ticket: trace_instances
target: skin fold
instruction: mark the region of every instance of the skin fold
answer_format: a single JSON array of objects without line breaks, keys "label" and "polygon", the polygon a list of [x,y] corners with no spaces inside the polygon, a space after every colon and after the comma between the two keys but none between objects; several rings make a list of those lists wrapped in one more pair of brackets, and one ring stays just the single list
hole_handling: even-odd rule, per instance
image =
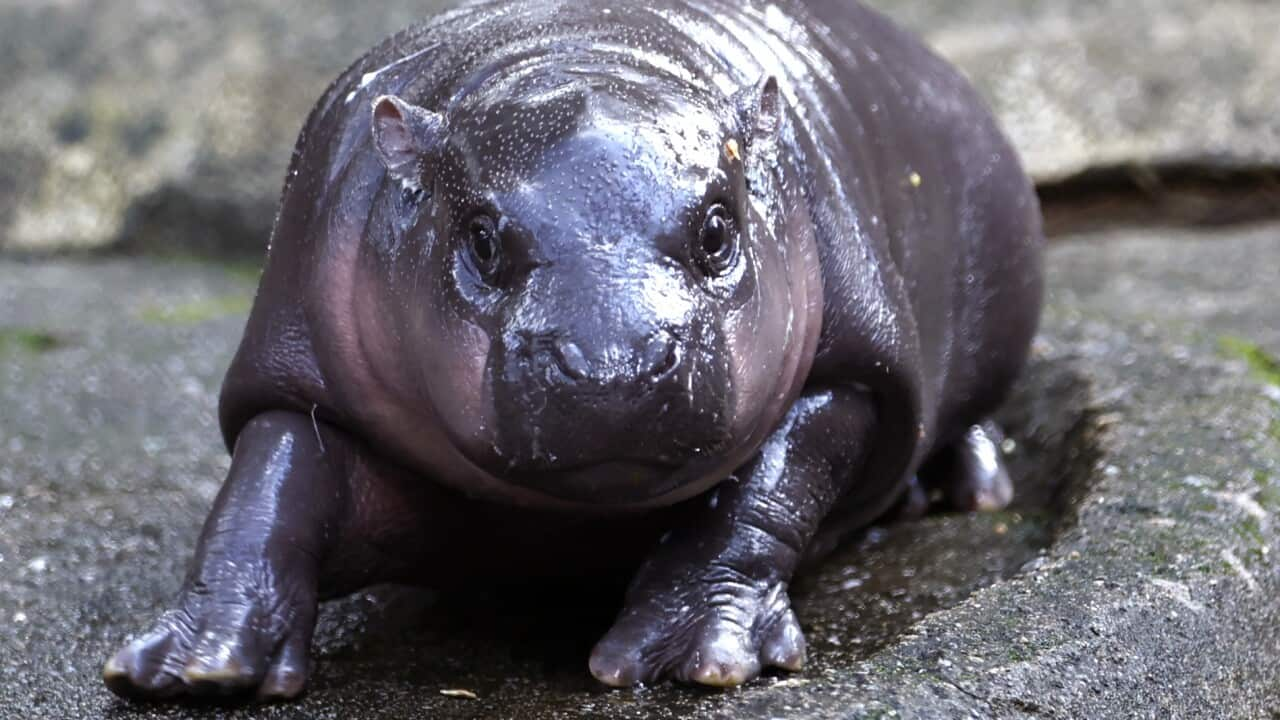
[{"label": "skin fold", "polygon": [[440,587],[634,572],[620,615],[588,658],[594,677],[615,687],[668,679],[728,687],[750,681],[766,667],[800,670],[806,643],[787,593],[794,572],[896,505],[920,513],[930,490],[964,510],[1003,508],[1013,491],[998,451],[1001,430],[989,421],[1025,362],[1042,303],[1041,222],[1033,188],[982,101],[956,71],[879,14],[847,0],[769,3],[675,0],[644,4],[499,0],[468,5],[388,39],[339,77],[311,112],[293,156],[257,299],[222,391],[219,421],[233,461],[174,607],[107,661],[104,681],[118,695],[146,700],[198,696],[287,699],[304,692],[317,602],[384,581]]}]

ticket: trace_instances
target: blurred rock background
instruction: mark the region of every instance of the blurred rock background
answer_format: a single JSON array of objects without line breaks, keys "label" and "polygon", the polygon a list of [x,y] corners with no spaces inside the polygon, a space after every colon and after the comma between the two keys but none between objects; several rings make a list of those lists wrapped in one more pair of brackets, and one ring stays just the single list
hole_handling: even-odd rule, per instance
[{"label": "blurred rock background", "polygon": [[[103,248],[139,249],[177,254],[260,254],[270,229],[281,179],[297,132],[314,100],[343,67],[383,37],[451,3],[403,0],[251,2],[247,0],[0,0],[0,251],[23,254]],[[876,0],[872,3],[917,31],[968,73],[994,105],[1038,181],[1059,190],[1119,176],[1148,190],[1167,176],[1221,177],[1268,189],[1260,202],[1277,200],[1274,168],[1280,166],[1280,4],[1271,0],[1000,0]]]}]

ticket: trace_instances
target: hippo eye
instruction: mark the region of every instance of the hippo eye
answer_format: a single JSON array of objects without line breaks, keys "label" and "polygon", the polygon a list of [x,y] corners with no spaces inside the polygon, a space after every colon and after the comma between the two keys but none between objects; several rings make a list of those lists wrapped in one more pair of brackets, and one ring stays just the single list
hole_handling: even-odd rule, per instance
[{"label": "hippo eye", "polygon": [[488,214],[480,214],[471,220],[468,227],[469,241],[469,249],[477,268],[487,278],[492,277],[497,271],[500,265],[501,257],[501,249],[495,222]]},{"label": "hippo eye", "polygon": [[698,241],[694,249],[694,256],[704,272],[710,276],[718,276],[730,268],[737,256],[737,246],[733,229],[732,217],[727,207],[722,203],[716,203],[709,210],[703,223]]}]

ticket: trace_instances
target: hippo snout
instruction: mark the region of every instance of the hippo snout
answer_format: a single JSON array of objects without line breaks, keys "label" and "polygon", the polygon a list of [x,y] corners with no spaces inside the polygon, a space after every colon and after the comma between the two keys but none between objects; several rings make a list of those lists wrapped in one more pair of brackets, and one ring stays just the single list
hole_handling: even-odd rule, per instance
[{"label": "hippo snout", "polygon": [[607,385],[632,379],[638,382],[633,389],[640,392],[651,390],[657,382],[676,373],[679,367],[682,351],[676,336],[671,331],[659,329],[630,348],[606,347],[590,355],[583,348],[584,344],[564,335],[548,334],[532,337],[521,343],[516,351],[515,364],[524,366],[533,381],[556,385],[582,386],[587,385]]},{"label": "hippo snout", "polygon": [[499,354],[493,389],[499,427],[497,453],[504,465],[500,472],[512,479],[560,471],[573,471],[622,463],[673,469],[723,443],[727,432],[724,391],[725,369],[718,365],[691,363],[698,355],[678,330],[659,327],[631,333],[619,332],[607,336],[559,330],[535,333],[508,333]]}]

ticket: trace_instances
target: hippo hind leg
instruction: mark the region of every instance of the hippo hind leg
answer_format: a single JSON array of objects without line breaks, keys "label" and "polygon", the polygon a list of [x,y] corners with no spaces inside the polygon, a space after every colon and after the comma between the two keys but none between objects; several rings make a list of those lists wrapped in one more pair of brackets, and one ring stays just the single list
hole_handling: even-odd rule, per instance
[{"label": "hippo hind leg", "polygon": [[970,427],[958,440],[934,454],[920,471],[920,483],[927,492],[940,495],[945,507],[959,511],[998,511],[1008,506],[1013,497],[1013,484],[1005,464],[1001,447],[1004,441],[1004,434],[993,421],[988,420]]},{"label": "hippo hind leg", "polygon": [[918,472],[905,482],[896,504],[885,514],[868,514],[862,503],[843,503],[831,513],[807,550],[802,564],[807,568],[813,568],[853,534],[873,523],[913,521],[923,518],[932,510],[943,509],[967,512],[975,511],[990,512],[1005,509],[1013,499],[1013,484],[1004,462],[1001,446],[1005,435],[993,421],[987,421],[972,426],[956,441],[935,452]]}]

